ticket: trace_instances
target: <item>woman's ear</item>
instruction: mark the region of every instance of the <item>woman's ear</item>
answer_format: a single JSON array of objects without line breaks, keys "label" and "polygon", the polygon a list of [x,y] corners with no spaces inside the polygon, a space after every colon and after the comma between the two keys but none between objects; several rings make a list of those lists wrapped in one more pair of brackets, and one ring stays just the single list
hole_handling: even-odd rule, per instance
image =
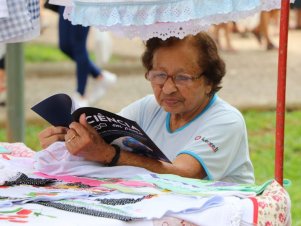
[{"label": "woman's ear", "polygon": [[211,96],[211,93],[213,88],[212,85],[213,87],[212,82],[209,82],[207,78],[205,78],[206,86],[205,92],[207,96]]},{"label": "woman's ear", "polygon": [[208,80],[208,78],[204,75],[202,76],[206,85],[205,92],[206,94],[210,94],[212,90],[212,86],[213,86],[212,82]]},{"label": "woman's ear", "polygon": [[209,97],[211,96],[211,91],[207,92],[206,91],[206,96]]}]

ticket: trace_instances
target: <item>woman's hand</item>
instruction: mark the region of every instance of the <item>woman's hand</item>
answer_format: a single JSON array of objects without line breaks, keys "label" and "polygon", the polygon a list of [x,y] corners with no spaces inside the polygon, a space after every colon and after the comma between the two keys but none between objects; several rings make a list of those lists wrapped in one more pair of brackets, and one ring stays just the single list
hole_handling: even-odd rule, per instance
[{"label": "woman's hand", "polygon": [[69,152],[73,155],[79,155],[90,161],[96,161],[105,164],[111,161],[114,155],[114,148],[105,142],[102,138],[92,126],[87,123],[85,114],[81,114],[79,122],[72,122],[69,127],[70,128],[65,136],[66,146]]},{"label": "woman's hand", "polygon": [[68,128],[64,127],[56,127],[52,126],[45,129],[38,134],[38,136],[40,143],[41,147],[44,149],[46,148],[53,143],[59,141],[65,141],[65,135],[67,134]]}]

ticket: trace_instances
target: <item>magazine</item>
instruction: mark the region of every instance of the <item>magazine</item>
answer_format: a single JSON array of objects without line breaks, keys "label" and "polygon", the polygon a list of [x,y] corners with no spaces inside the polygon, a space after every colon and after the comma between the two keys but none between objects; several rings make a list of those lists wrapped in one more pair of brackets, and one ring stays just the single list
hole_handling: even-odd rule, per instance
[{"label": "magazine", "polygon": [[82,107],[77,109],[73,101],[69,95],[61,93],[50,96],[43,100],[31,108],[35,112],[47,121],[54,126],[61,126],[68,127],[72,121],[77,121],[78,123],[81,114],[85,113],[87,122],[91,125],[106,142],[110,144],[116,144],[123,150],[132,151],[130,152],[167,162],[171,162],[140,127],[135,121],[130,120],[111,112],[105,111],[106,110],[90,107]]}]

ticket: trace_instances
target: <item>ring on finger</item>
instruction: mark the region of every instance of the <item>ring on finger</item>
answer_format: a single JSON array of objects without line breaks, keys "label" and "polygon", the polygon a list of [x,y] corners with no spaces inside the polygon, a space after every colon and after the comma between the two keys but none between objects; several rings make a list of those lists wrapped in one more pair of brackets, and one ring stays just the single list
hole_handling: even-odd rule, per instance
[{"label": "ring on finger", "polygon": [[75,134],[67,140],[66,143],[70,143],[77,135]]}]

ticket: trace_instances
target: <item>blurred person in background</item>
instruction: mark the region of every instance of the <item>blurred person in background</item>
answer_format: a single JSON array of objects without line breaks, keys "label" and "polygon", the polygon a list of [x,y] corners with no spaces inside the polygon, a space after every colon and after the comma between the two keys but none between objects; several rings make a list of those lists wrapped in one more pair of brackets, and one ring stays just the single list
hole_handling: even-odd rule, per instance
[{"label": "blurred person in background", "polygon": [[6,90],[5,73],[5,57],[4,59],[5,51],[5,44],[1,43],[0,44],[0,106],[1,106],[5,105],[5,101],[6,97],[5,98]]},{"label": "blurred person in background", "polygon": [[295,0],[295,1],[292,5],[292,7],[295,12],[295,24],[294,29],[299,30],[301,30],[301,0]]},{"label": "blurred person in background", "polygon": [[272,12],[268,12],[264,11],[260,13],[260,19],[259,23],[255,29],[252,32],[255,36],[260,45],[261,44],[263,44],[263,38],[266,46],[266,50],[273,50],[278,48],[273,44],[273,43],[270,37],[269,29],[270,21],[271,16]]},{"label": "blurred person in background", "polygon": [[[92,105],[104,95],[107,89],[115,83],[116,83],[117,77],[116,75],[110,72],[103,70],[99,68],[90,60],[89,55],[87,48],[87,39],[89,31],[89,27],[85,27],[80,25],[72,25],[70,21],[64,19],[63,17],[64,7],[59,6],[58,10],[59,16],[59,48],[69,57],[75,62],[76,66],[77,86],[76,91],[73,96],[74,101],[81,107],[88,106]],[[93,91],[89,94],[87,94],[86,89],[89,75],[91,75],[94,79],[93,85],[94,83]]]},{"label": "blurred person in background", "polygon": [[[232,44],[231,37],[232,30],[233,24],[230,22],[226,23],[222,23],[217,25],[214,25],[212,33],[213,38],[215,41],[219,49],[220,49],[227,52],[235,52],[235,50]],[[224,32],[225,44],[224,46],[221,44],[220,31],[223,30]]]}]

